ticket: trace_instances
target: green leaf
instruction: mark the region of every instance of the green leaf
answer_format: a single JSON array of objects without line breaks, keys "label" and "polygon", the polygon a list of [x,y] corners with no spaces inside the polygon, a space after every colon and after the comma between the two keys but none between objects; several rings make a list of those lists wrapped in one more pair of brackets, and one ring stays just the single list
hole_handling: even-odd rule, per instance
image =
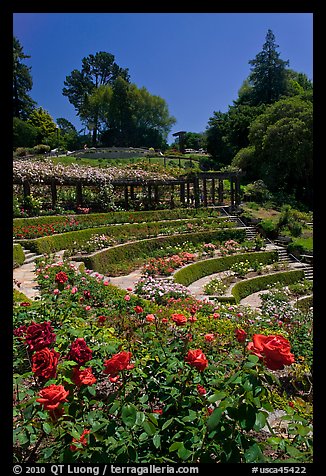
[{"label": "green leaf", "polygon": [[211,403],[213,403],[217,401],[222,400],[227,394],[224,392],[217,392],[207,398],[207,400]]},{"label": "green leaf", "polygon": [[266,424],[267,415],[269,415],[265,412],[258,412],[256,416],[255,424],[254,425],[254,429],[257,431],[261,430]]},{"label": "green leaf", "polygon": [[161,443],[161,436],[159,434],[155,434],[153,438],[153,443],[156,448],[159,448]]},{"label": "green leaf", "polygon": [[257,443],[255,443],[252,445],[245,451],[244,456],[246,463],[255,463],[264,462],[265,460],[263,455],[261,449]]},{"label": "green leaf", "polygon": [[163,430],[165,430],[169,425],[170,427],[170,424],[175,420],[172,418],[168,420],[163,424],[162,429]]},{"label": "green leaf", "polygon": [[210,416],[207,421],[207,426],[209,431],[211,431],[217,427],[220,421],[223,411],[223,410],[219,408],[215,408],[213,412]]},{"label": "green leaf", "polygon": [[93,396],[97,395],[96,394],[96,390],[94,386],[88,386],[88,392]]},{"label": "green leaf", "polygon": [[251,355],[248,355],[248,361],[253,362],[251,363],[257,364],[259,361],[259,357],[253,354],[249,354]]},{"label": "green leaf", "polygon": [[153,436],[156,432],[156,429],[154,425],[150,421],[146,420],[142,423],[143,428],[149,436]]},{"label": "green leaf", "polygon": [[137,425],[141,425],[144,421],[146,417],[146,415],[142,412],[137,412],[136,417],[136,423]]},{"label": "green leaf", "polygon": [[182,445],[183,447],[183,443],[181,442],[174,442],[169,448],[169,452],[170,452],[178,450]]},{"label": "green leaf", "polygon": [[183,460],[185,460],[189,458],[192,453],[192,452],[185,447],[183,443],[182,442],[182,446],[179,447],[178,452],[178,456]]},{"label": "green leaf", "polygon": [[44,431],[46,434],[50,434],[52,430],[51,425],[50,427],[49,423],[45,422],[42,426]]},{"label": "green leaf", "polygon": [[131,404],[127,404],[129,405],[124,405],[122,408],[121,417],[124,424],[130,428],[134,426],[136,422],[137,411],[135,406]]}]

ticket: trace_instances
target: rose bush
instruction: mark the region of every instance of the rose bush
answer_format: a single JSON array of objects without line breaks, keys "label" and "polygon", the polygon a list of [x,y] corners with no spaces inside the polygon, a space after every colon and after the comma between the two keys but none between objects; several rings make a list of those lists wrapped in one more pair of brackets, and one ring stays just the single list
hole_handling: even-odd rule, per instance
[{"label": "rose bush", "polygon": [[[187,295],[168,297],[164,303],[146,300],[131,291],[126,292],[106,283],[103,276],[79,269],[68,262],[52,263],[50,258],[39,262],[37,271],[42,297],[27,307],[14,304],[14,459],[18,462],[62,464],[72,462],[89,464],[109,461],[113,464],[138,463],[244,463],[294,460],[308,463],[312,458],[312,419],[308,398],[304,408],[300,403],[306,396],[300,393],[301,387],[282,386],[280,372],[287,371],[288,379],[295,379],[299,363],[307,365],[306,355],[297,342],[301,337],[301,322],[309,317],[297,312],[296,318],[280,327],[276,319],[243,307],[197,300]],[[273,434],[265,431],[270,413],[280,408],[284,411],[288,425],[284,435],[275,428]],[[57,294],[55,276],[62,271],[69,277]],[[285,364],[284,370],[270,370],[270,361]]]}]

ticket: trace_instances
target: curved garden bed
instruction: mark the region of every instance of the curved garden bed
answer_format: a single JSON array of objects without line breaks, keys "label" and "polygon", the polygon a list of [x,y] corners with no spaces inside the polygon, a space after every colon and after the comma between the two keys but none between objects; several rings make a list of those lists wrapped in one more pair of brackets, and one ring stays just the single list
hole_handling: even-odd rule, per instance
[{"label": "curved garden bed", "polygon": [[207,232],[177,234],[172,236],[152,238],[115,246],[108,249],[102,250],[87,256],[75,257],[76,259],[84,262],[86,267],[100,273],[107,274],[114,276],[122,266],[128,266],[130,272],[138,266],[142,264],[146,258],[151,257],[153,252],[156,250],[190,241],[194,244],[215,241],[222,242],[231,239],[241,242],[245,239],[245,230],[242,228],[233,228],[228,230],[218,230]]},{"label": "curved garden bed", "polygon": [[188,286],[195,281],[205,276],[224,271],[228,269],[235,263],[247,260],[252,263],[258,260],[264,264],[270,264],[278,260],[278,256],[276,251],[264,251],[262,252],[256,252],[240,253],[229,256],[226,256],[222,258],[216,258],[208,259],[194,263],[184,267],[176,272],[174,275],[175,282]]},{"label": "curved garden bed", "polygon": [[95,235],[106,235],[116,241],[121,243],[135,239],[144,239],[148,237],[154,237],[160,234],[178,233],[178,229],[185,228],[181,231],[185,232],[187,223],[192,227],[200,226],[216,228],[234,228],[234,223],[221,223],[215,218],[197,218],[188,220],[187,219],[151,222],[140,223],[120,224],[98,227],[89,228],[82,230],[72,231],[26,240],[18,241],[25,247],[37,253],[50,253],[62,250],[73,250],[77,248],[81,248],[88,240]]}]

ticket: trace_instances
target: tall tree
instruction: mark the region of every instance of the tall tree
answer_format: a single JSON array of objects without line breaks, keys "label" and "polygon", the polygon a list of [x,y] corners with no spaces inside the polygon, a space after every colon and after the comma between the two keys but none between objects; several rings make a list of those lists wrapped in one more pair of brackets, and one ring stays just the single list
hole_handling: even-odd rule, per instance
[{"label": "tall tree", "polygon": [[[109,84],[113,84],[118,77],[122,77],[125,81],[129,82],[129,76],[128,69],[124,69],[118,66],[115,61],[115,57],[110,53],[101,51],[90,55],[82,59],[82,65],[81,70],[74,69],[64,82],[63,95],[68,97],[69,101],[75,108],[77,113],[82,119],[85,124],[93,122],[93,135],[92,140],[94,145],[96,144],[99,121],[98,112],[95,107],[90,107],[89,97],[99,87]],[[95,106],[93,101],[92,106]]]},{"label": "tall tree", "polygon": [[53,119],[49,113],[41,107],[34,109],[31,113],[27,122],[35,127],[38,131],[38,144],[43,143],[47,144],[54,145],[56,141],[57,127]]},{"label": "tall tree", "polygon": [[272,31],[269,29],[266,36],[266,40],[264,44],[261,52],[256,55],[255,59],[248,61],[251,66],[251,73],[249,77],[249,82],[252,86],[252,93],[253,105],[258,105],[263,103],[270,104],[276,101],[284,94],[286,94],[287,86],[287,81],[286,68],[290,62],[280,59],[280,55],[277,51],[278,46],[275,42],[275,37]]},{"label": "tall tree", "polygon": [[19,40],[15,36],[13,39],[13,116],[21,119],[26,120],[36,105],[36,102],[30,97],[29,92],[32,88],[33,84],[31,73],[31,67],[28,67],[23,61],[31,57],[24,53],[23,48]]}]

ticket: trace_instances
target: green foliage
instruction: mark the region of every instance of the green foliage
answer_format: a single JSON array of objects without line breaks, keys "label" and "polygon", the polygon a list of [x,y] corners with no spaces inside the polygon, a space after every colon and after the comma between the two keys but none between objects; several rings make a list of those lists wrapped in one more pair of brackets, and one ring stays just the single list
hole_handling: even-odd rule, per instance
[{"label": "green foliage", "polygon": [[19,244],[14,244],[13,247],[13,267],[21,266],[24,263],[25,259],[25,255],[22,246]]},{"label": "green foliage", "polygon": [[291,284],[298,281],[303,278],[304,274],[303,270],[293,270],[291,271],[279,272],[261,276],[245,280],[235,284],[232,289],[232,294],[235,298],[237,302],[251,294],[259,291],[263,289],[266,289],[267,285],[273,284],[279,282],[284,285]]},{"label": "green foliage", "polygon": [[[13,116],[22,120],[26,120],[37,103],[30,97],[29,92],[32,88],[33,84],[31,73],[31,67],[24,64],[24,60],[31,57],[23,52],[23,47],[17,37],[13,36]],[[28,144],[23,143],[18,145],[29,146]]]},{"label": "green foliage", "polygon": [[33,125],[17,117],[13,117],[13,144],[14,150],[16,147],[16,152],[18,156],[22,156],[27,154],[22,154],[24,148],[32,147],[37,144],[38,136],[38,129]]},{"label": "green foliage", "polygon": [[215,273],[227,270],[236,263],[242,262],[247,259],[249,263],[253,263],[258,260],[265,264],[269,264],[277,260],[277,253],[272,251],[270,252],[241,253],[223,257],[224,258],[215,258],[209,259],[199,262],[193,263],[181,269],[174,274],[174,278],[175,282],[188,286],[193,282],[205,276],[208,276]]}]

